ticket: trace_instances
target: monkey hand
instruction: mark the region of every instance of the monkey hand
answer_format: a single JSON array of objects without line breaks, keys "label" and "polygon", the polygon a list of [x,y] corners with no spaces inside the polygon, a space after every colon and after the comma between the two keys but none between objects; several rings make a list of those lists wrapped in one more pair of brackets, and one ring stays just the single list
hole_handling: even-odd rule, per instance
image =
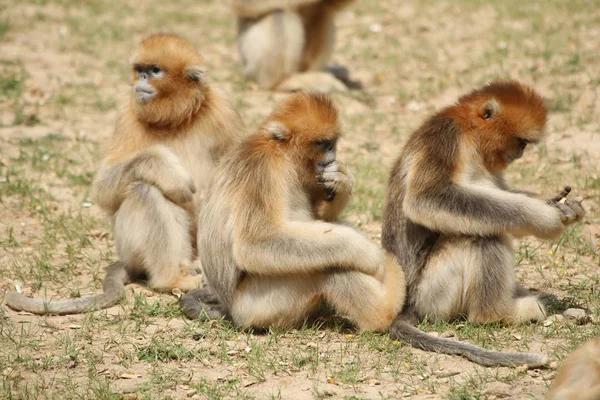
[{"label": "monkey hand", "polygon": [[549,204],[559,209],[561,213],[561,220],[563,225],[567,226],[577,221],[581,221],[584,215],[585,215],[585,211],[582,205],[579,201],[567,199],[567,195],[571,192],[571,186],[566,186],[564,190],[559,195],[547,201]]},{"label": "monkey hand", "polygon": [[196,192],[196,188],[194,183],[190,176],[186,172],[186,174],[170,182],[163,182],[159,187],[165,197],[178,205],[183,205],[192,201]]},{"label": "monkey hand", "polygon": [[351,194],[354,184],[354,178],[344,164],[334,161],[326,166],[316,177],[319,186],[323,187],[325,190],[325,201],[332,201],[338,193],[342,193],[348,196]]},{"label": "monkey hand", "polygon": [[175,158],[168,163],[162,173],[157,178],[154,183],[161,191],[165,197],[176,204],[181,206],[193,200],[196,189],[194,182],[187,170],[182,166],[178,159]]}]

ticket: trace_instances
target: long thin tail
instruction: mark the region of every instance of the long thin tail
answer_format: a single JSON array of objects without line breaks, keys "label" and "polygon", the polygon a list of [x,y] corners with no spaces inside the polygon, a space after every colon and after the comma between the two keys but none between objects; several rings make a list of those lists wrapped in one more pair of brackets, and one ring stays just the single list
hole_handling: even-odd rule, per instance
[{"label": "long thin tail", "polygon": [[504,366],[513,367],[526,364],[530,367],[539,367],[548,364],[550,360],[547,356],[531,353],[509,352],[499,352],[487,350],[474,345],[449,339],[435,337],[424,332],[402,320],[397,318],[393,323],[390,329],[390,336],[394,339],[401,339],[409,342],[412,346],[426,351],[430,351],[453,355],[460,355],[465,357],[469,360],[478,364],[489,367],[498,366]]},{"label": "long thin tail", "polygon": [[129,280],[127,271],[124,263],[118,261],[107,267],[107,274],[103,283],[103,293],[93,296],[77,299],[62,301],[47,301],[27,297],[15,291],[6,293],[6,304],[11,308],[17,311],[21,310],[40,315],[53,314],[57,315],[78,314],[110,307],[116,304],[121,300],[125,293],[125,285]]}]

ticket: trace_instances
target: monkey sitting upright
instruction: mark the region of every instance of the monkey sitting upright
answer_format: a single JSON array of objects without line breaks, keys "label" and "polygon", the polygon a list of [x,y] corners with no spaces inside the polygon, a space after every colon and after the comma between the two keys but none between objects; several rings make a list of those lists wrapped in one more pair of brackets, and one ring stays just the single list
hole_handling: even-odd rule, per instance
[{"label": "monkey sitting upright", "polygon": [[[320,94],[295,94],[279,104],[258,131],[243,141],[224,161],[199,217],[198,248],[208,286],[182,296],[181,304],[187,316],[216,318],[228,315],[239,327],[266,328],[274,326],[290,327],[299,325],[325,301],[346,315],[362,330],[387,331],[406,299],[404,274],[395,257],[381,249],[356,230],[336,221],[349,199],[354,181],[346,168],[337,160],[336,146],[341,133],[336,108],[328,97]],[[408,325],[401,336],[417,346],[451,354],[462,354],[483,365],[544,365],[548,357],[526,353],[501,353],[489,351],[469,344],[435,337]]]},{"label": "monkey sitting upright", "polygon": [[[405,271],[408,288],[407,299],[402,318],[413,321],[426,316],[447,320],[465,315],[471,322],[486,323],[495,321],[518,322],[544,319],[547,314],[545,299],[549,296],[522,288],[515,282],[514,259],[511,236],[533,235],[545,239],[557,239],[567,226],[582,219],[585,213],[580,203],[568,199],[545,201],[532,198],[525,194],[509,190],[503,178],[503,172],[510,163],[520,158],[528,145],[540,141],[544,135],[547,111],[542,99],[533,89],[514,81],[496,81],[459,98],[457,103],[442,110],[427,120],[410,137],[391,172],[383,219],[382,246],[398,257]],[[402,330],[404,325],[400,324],[391,328]]]},{"label": "monkey sitting upright", "polygon": [[93,185],[98,204],[112,216],[114,233],[119,260],[109,267],[103,286],[104,294],[74,300],[51,302],[28,298],[16,292],[7,293],[6,302],[11,308],[39,314],[70,314],[108,307],[118,302],[124,294],[124,284],[131,279],[146,277],[150,288],[161,291],[170,291],[175,288],[188,291],[201,285],[202,276],[194,272],[196,218],[203,191],[216,171],[217,162],[246,132],[238,113],[218,90],[209,84],[203,59],[190,43],[180,37],[169,34],[154,34],[143,39],[133,58],[132,71],[134,82],[130,100],[124,112],[120,117]]},{"label": "monkey sitting upright", "polygon": [[233,9],[238,17],[238,48],[242,61],[244,75],[256,80],[260,88],[284,91],[312,90],[321,92],[344,91],[348,88],[340,79],[348,80],[346,76],[338,78],[324,70],[333,50],[335,31],[334,17],[336,13],[352,0],[232,0]]}]

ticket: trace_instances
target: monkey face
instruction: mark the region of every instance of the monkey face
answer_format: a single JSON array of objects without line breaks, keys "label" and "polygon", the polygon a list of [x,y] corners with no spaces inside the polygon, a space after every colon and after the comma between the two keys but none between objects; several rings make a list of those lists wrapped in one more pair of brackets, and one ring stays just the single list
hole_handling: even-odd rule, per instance
[{"label": "monkey face", "polygon": [[316,153],[315,162],[314,160],[316,172],[320,173],[330,164],[336,161],[336,149],[337,139],[325,139],[313,142],[313,146]]},{"label": "monkey face", "polygon": [[537,143],[545,136],[545,126],[547,118],[547,109],[541,97],[534,90],[515,81],[495,81],[458,99],[457,115],[466,110],[468,125],[463,128],[478,144],[486,168],[491,171],[500,171],[507,167],[513,161],[521,158],[527,145],[531,143]]},{"label": "monkey face", "polygon": [[173,127],[190,121],[200,108],[204,101],[208,87],[208,83],[206,79],[206,70],[203,66],[203,59],[190,43],[177,36],[169,34],[154,34],[143,39],[133,58],[132,69],[134,84],[133,82],[132,98],[138,118],[148,123],[165,127]]},{"label": "monkey face", "polygon": [[143,104],[149,103],[157,95],[157,91],[150,81],[157,81],[163,78],[164,72],[160,66],[156,65],[134,64],[134,72],[136,79],[134,86],[134,95],[137,102]]},{"label": "monkey face", "polygon": [[506,152],[504,157],[507,164],[522,157],[525,149],[529,143],[528,140],[517,137],[512,137],[508,145]]}]

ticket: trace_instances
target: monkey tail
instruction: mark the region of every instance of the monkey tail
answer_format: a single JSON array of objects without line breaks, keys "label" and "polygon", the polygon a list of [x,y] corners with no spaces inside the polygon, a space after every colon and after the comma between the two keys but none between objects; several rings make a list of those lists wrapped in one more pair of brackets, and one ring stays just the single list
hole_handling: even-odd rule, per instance
[{"label": "monkey tail", "polygon": [[128,274],[124,263],[118,261],[107,267],[107,274],[103,283],[103,293],[96,295],[73,300],[59,301],[51,301],[47,302],[41,299],[36,299],[27,297],[15,291],[8,292],[6,296],[6,304],[11,308],[17,311],[24,311],[39,315],[53,314],[57,315],[76,314],[107,308],[113,306],[121,300],[125,293],[125,285],[129,280]]},{"label": "monkey tail", "polygon": [[489,350],[470,344],[442,338],[435,337],[424,332],[397,317],[390,329],[390,336],[394,339],[401,339],[409,342],[412,346],[426,351],[430,351],[453,355],[460,355],[477,364],[488,367],[499,366],[504,366],[513,367],[525,364],[531,367],[539,367],[548,364],[550,360],[547,356],[532,353],[510,352],[498,352]]},{"label": "monkey tail", "polygon": [[180,306],[186,316],[190,319],[212,320],[219,319],[228,318],[228,313],[226,308],[219,300],[213,292],[205,285],[203,288],[191,291],[182,296],[180,300]]}]

